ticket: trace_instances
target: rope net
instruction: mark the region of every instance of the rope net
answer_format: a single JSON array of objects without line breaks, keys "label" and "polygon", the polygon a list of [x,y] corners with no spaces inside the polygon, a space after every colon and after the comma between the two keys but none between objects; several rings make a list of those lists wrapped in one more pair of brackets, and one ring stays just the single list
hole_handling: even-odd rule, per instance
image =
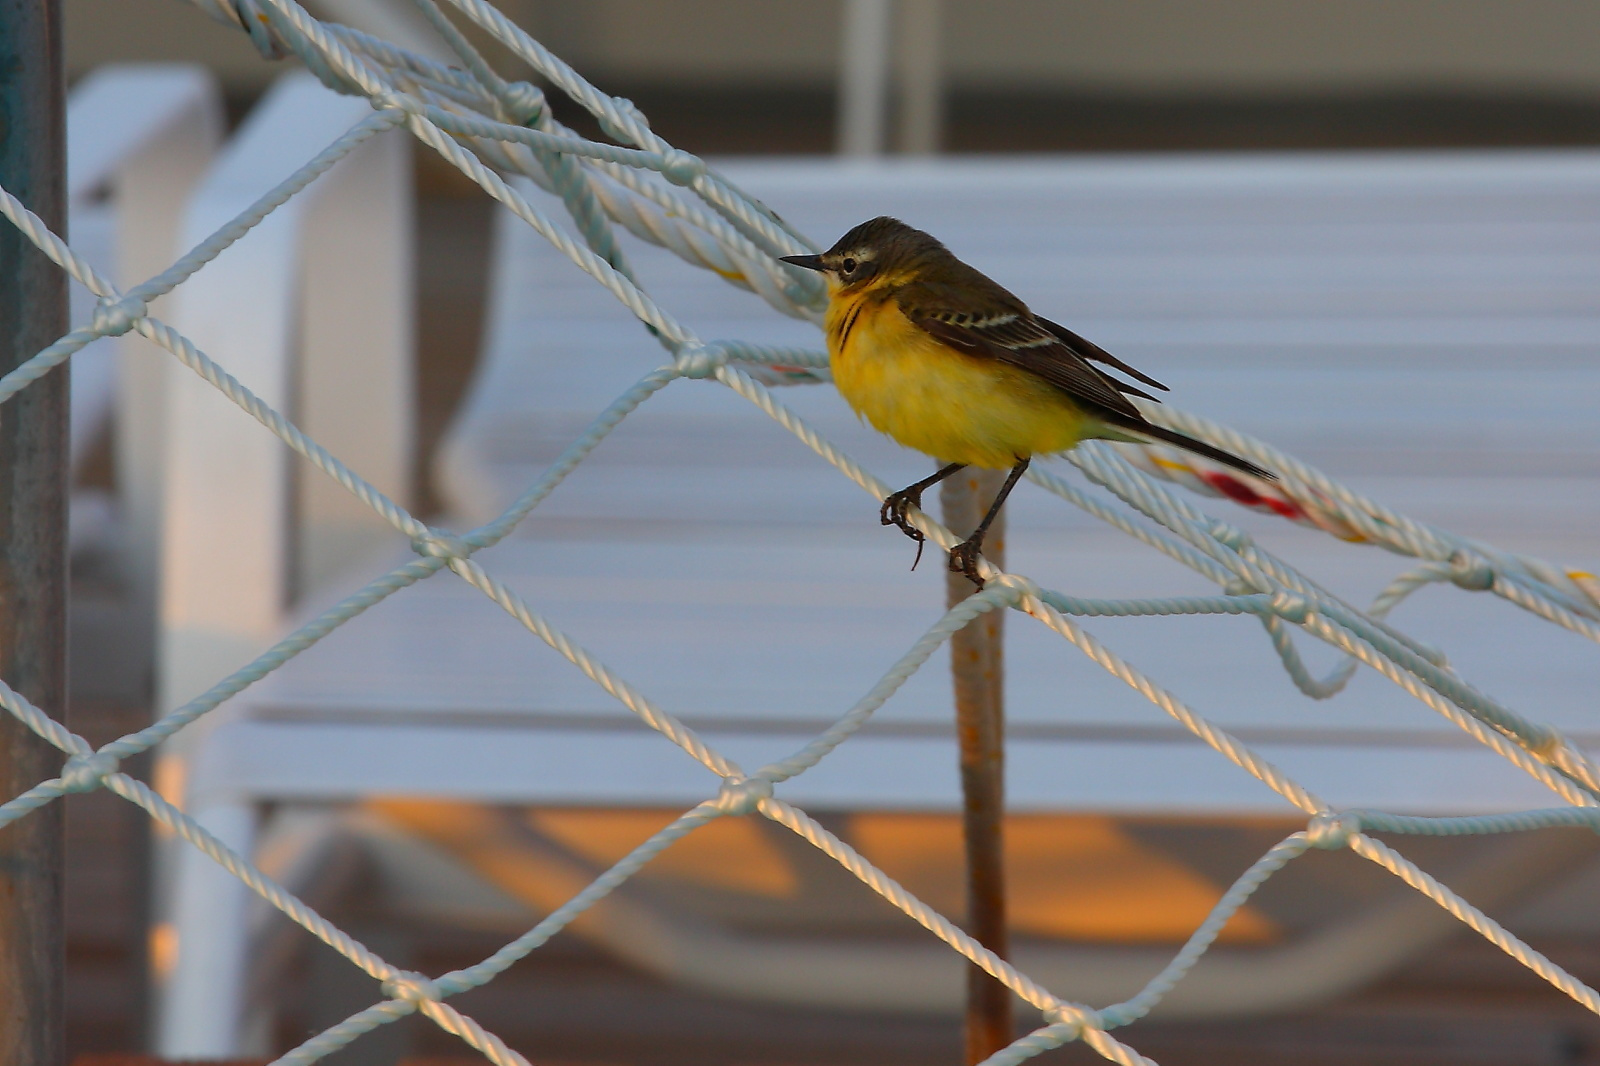
[{"label": "rope net", "polygon": [[[1259,483],[1171,449],[1085,443],[1067,457],[1083,475],[1126,505],[1115,509],[1045,470],[1030,470],[1034,483],[1217,583],[1218,595],[1154,600],[1077,598],[984,564],[988,586],[936,619],[856,704],[791,756],[750,771],[728,759],[580,646],[473,559],[477,552],[504,539],[631,412],[680,379],[712,379],[741,396],[874,498],[892,490],[783,406],[773,387],[828,381],[825,352],[698,339],[639,287],[617,240],[616,226],[756,293],[779,313],[820,323],[824,294],[817,277],[776,261],[819,248],[693,155],[667,144],[628,101],[603,94],[483,0],[447,0],[459,13],[593,115],[614,144],[579,137],[553,120],[538,86],[501,79],[432,0],[417,0],[428,21],[460,56],[450,67],[348,27],[319,21],[291,0],[191,0],[214,18],[244,31],[265,57],[296,56],[331,89],[368,98],[375,112],[162,273],[121,293],[8,192],[0,189],[0,213],[100,300],[93,317],[0,379],[2,404],[96,339],[134,331],[164,349],[410,539],[418,558],[384,574],[155,723],[97,749],[0,682],[0,705],[67,756],[61,774],[0,805],[3,826],[67,794],[105,788],[132,803],[237,877],[265,901],[381,983],[386,997],[277,1058],[283,1066],[311,1063],[378,1027],[418,1012],[502,1066],[527,1060],[450,1003],[451,996],[486,983],[571,923],[675,841],[717,818],[760,815],[794,832],[1039,1012],[1040,1025],[986,1061],[1005,1066],[1076,1039],[1117,1064],[1150,1062],[1112,1033],[1148,1015],[1206,952],[1225,924],[1276,871],[1311,849],[1348,849],[1386,869],[1586,1008],[1600,1014],[1600,995],[1370,834],[1489,834],[1561,825],[1600,828],[1600,770],[1570,741],[1477,690],[1431,648],[1385,623],[1387,612],[1415,590],[1439,581],[1498,596],[1547,622],[1600,642],[1600,591],[1593,577],[1452,535],[1389,510],[1260,441],[1163,405],[1149,417],[1282,473],[1278,483]],[[475,965],[434,977],[403,971],[371,952],[223,844],[162,796],[119,769],[120,762],[163,742],[380,601],[446,569],[476,588],[670,742],[721,779],[721,788],[640,845],[528,931]],[[620,396],[495,520],[463,534],[429,527],[368,483],[148,310],[150,301],[174,289],[367,139],[400,126],[449,161],[615,296],[666,350],[667,359]],[[956,630],[992,610],[1014,610],[1057,634],[1308,819],[1243,872],[1162,971],[1131,999],[1097,1007],[1064,1000],[991,953],[774,790],[817,764],[851,736]],[[1316,699],[1336,694],[1363,663],[1557,794],[1569,807],[1487,817],[1427,818],[1333,808],[1130,665],[1077,624],[1082,615],[1250,614],[1258,617],[1293,683]],[[1417,560],[1361,612],[1172,490],[1173,485],[1232,500]],[[503,177],[523,174],[556,199],[583,236],[579,244]],[[1290,637],[1292,629],[1336,648],[1345,658],[1327,677],[1313,677]],[[941,549],[958,538],[920,511],[912,520]]]}]

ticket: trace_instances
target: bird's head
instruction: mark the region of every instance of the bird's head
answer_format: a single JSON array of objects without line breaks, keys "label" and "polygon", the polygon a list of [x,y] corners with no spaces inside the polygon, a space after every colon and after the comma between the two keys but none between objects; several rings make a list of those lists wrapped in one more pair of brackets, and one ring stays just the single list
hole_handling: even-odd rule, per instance
[{"label": "bird's head", "polygon": [[881,216],[855,226],[826,251],[818,255],[781,256],[783,262],[823,273],[827,280],[830,294],[845,290],[859,290],[905,277],[927,262],[951,255],[936,238],[891,217]]}]

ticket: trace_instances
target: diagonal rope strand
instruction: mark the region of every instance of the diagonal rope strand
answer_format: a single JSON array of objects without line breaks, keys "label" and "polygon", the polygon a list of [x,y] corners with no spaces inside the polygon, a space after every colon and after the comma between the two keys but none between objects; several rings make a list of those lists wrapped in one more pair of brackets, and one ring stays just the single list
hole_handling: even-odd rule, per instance
[{"label": "diagonal rope strand", "polygon": [[[791,830],[952,950],[983,968],[1040,1013],[1042,1024],[989,1059],[990,1066],[1008,1066],[1076,1040],[1112,1063],[1150,1062],[1108,1032],[1144,1019],[1212,948],[1221,929],[1264,883],[1310,848],[1346,847],[1390,872],[1586,1009],[1600,1014],[1600,996],[1366,830],[1436,836],[1525,832],[1556,825],[1600,827],[1600,770],[1561,734],[1478,691],[1433,648],[1388,622],[1389,611],[1418,589],[1443,582],[1496,595],[1543,621],[1600,642],[1600,602],[1579,573],[1436,529],[1382,506],[1264,443],[1182,411],[1152,408],[1152,418],[1281,471],[1285,496],[1313,527],[1416,560],[1362,611],[1170,490],[1176,483],[1207,493],[1203,472],[1120,446],[1085,445],[1070,457],[1100,496],[1036,467],[1027,475],[1041,487],[1216,583],[1221,595],[1131,599],[1080,597],[983,564],[988,587],[937,617],[864,694],[797,750],[749,774],[563,631],[555,620],[487,570],[474,555],[508,537],[636,409],[683,378],[711,379],[763,413],[816,458],[879,499],[890,488],[777,399],[773,386],[828,381],[824,354],[730,340],[703,343],[638,284],[617,235],[625,230],[749,290],[786,315],[816,320],[823,293],[817,278],[774,259],[818,246],[698,158],[665,142],[630,102],[605,94],[483,0],[450,0],[450,7],[592,115],[613,143],[581,136],[556,122],[534,84],[507,81],[433,0],[414,3],[461,61],[450,67],[359,31],[319,21],[293,0],[191,0],[270,55],[294,55],[334,91],[364,96],[376,110],[156,276],[121,292],[3,188],[0,215],[101,301],[90,323],[69,332],[0,379],[0,407],[97,338],[136,331],[162,348],[404,536],[415,555],[297,627],[238,670],[145,727],[97,748],[0,682],[0,707],[64,754],[61,772],[0,803],[0,826],[69,795],[103,788],[133,804],[292,921],[383,984],[383,999],[284,1053],[278,1064],[305,1066],[402,1017],[419,1014],[501,1066],[527,1060],[445,999],[490,982],[599,903],[677,841],[717,818],[760,815]],[[377,604],[447,568],[710,773],[716,793],[671,821],[527,931],[476,964],[433,978],[394,968],[218,840],[201,821],[120,770],[120,761],[172,738]],[[430,527],[367,482],[168,324],[149,316],[148,303],[179,286],[371,137],[400,126],[441,155],[605,289],[673,354],[608,405],[492,522],[461,534]],[[774,789],[810,770],[851,739],[956,630],[990,610],[1016,610],[1031,617],[1310,819],[1240,874],[1170,961],[1135,997],[1098,1009],[1065,1001],[976,942]],[[1338,811],[1103,644],[1076,618],[1250,615],[1301,693],[1334,699],[1360,667],[1371,669],[1557,794],[1569,807],[1445,819],[1379,811]],[[1314,677],[1296,645],[1296,629],[1342,654],[1330,674]],[[914,511],[911,522],[944,549],[957,539],[931,516]],[[548,192],[580,240],[530,198]]]}]

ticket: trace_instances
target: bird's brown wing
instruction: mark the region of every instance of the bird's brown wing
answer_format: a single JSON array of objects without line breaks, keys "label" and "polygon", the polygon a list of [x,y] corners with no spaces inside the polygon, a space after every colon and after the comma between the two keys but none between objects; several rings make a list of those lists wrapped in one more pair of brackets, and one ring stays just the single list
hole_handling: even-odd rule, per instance
[{"label": "bird's brown wing", "polygon": [[1036,315],[1034,320],[1083,358],[1110,366],[1160,391],[1171,391],[1164,384],[1138,370],[1067,328]]},{"label": "bird's brown wing", "polygon": [[1167,388],[1065,328],[1033,316],[1019,299],[980,275],[976,277],[988,285],[952,285],[926,281],[909,284],[895,294],[898,307],[912,323],[956,350],[1021,368],[1064,392],[1093,416],[1112,426],[1174,445],[1269,481],[1277,475],[1230,453],[1176,431],[1150,423],[1123,394],[1131,394],[1155,401],[1154,397],[1091,366],[1090,359],[1117,368],[1160,390]]},{"label": "bird's brown wing", "polygon": [[[1089,351],[1081,351],[1030,313],[1021,302],[1008,294],[993,300],[975,298],[970,286],[955,287],[926,282],[909,284],[896,293],[896,303],[910,321],[939,340],[969,355],[994,359],[1026,371],[1051,384],[1096,413],[1110,415],[1113,423],[1146,422],[1123,393],[1155,399],[1136,387],[1115,379],[1088,363],[1089,357],[1122,368],[1122,363],[1068,331],[1062,331]],[[1143,381],[1163,387],[1134,372]]]}]

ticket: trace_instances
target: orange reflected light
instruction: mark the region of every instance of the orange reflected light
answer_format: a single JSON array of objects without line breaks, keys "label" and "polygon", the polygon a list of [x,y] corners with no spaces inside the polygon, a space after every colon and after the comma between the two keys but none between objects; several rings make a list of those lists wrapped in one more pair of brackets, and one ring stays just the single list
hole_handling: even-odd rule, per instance
[{"label": "orange reflected light", "polygon": [[[652,860],[646,870],[649,875],[672,878],[705,886],[777,899],[793,898],[799,891],[799,878],[787,858],[766,834],[765,827],[750,817],[722,817],[696,829]],[[610,866],[674,819],[671,813],[643,810],[541,809],[526,812],[528,825],[596,865]]]},{"label": "orange reflected light", "polygon": [[[1100,816],[1014,815],[1005,820],[1008,923],[1020,934],[1098,942],[1172,942],[1185,940],[1205,918],[1224,890],[1182,863],[1138,841],[1111,818]],[[958,915],[964,909],[961,823],[954,815],[867,813],[852,816],[850,835],[855,846],[872,862],[941,912]],[[1280,930],[1271,919],[1247,906],[1234,915],[1218,939],[1225,944],[1262,944],[1279,938]]]}]

